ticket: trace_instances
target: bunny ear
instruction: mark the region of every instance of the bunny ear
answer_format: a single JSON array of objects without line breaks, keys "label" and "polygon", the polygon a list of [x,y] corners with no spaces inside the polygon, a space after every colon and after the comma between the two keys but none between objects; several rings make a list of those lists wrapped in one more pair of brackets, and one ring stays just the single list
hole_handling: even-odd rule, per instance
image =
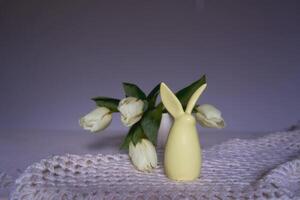
[{"label": "bunny ear", "polygon": [[198,88],[191,97],[192,98],[190,98],[185,111],[186,113],[191,114],[192,111],[198,99],[203,92],[207,86],[207,84],[204,84]]},{"label": "bunny ear", "polygon": [[180,102],[170,89],[168,88],[166,84],[162,83],[161,82],[160,89],[160,95],[163,103],[166,108],[171,115],[175,118],[183,114],[184,112],[182,106]]}]

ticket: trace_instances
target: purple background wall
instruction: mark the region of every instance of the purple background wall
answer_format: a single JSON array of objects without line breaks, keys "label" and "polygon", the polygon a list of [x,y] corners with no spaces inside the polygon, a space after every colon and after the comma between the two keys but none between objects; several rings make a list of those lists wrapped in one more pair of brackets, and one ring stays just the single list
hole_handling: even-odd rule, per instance
[{"label": "purple background wall", "polygon": [[[40,1],[36,0],[18,1],[0,0],[0,125],[1,129],[48,129],[81,130],[78,124],[78,118],[93,108],[94,104],[88,98],[99,95],[123,97],[121,82],[126,81],[134,82],[147,91],[163,79],[173,90],[177,90],[206,73],[208,78],[208,89],[199,103],[207,102],[215,105],[221,109],[228,125],[227,130],[268,131],[282,129],[300,119],[300,37],[300,6],[299,1],[256,0],[232,1],[173,0],[147,1],[137,0],[77,1],[73,0],[55,1]],[[112,129],[120,129],[119,116],[115,115]]]}]

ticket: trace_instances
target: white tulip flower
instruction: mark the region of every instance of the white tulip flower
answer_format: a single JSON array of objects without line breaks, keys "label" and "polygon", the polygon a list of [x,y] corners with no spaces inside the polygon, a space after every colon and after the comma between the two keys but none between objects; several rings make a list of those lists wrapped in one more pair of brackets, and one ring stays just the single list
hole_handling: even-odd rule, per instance
[{"label": "white tulip flower", "polygon": [[218,109],[213,106],[209,104],[202,104],[204,105],[197,106],[196,109],[196,118],[200,125],[207,128],[218,128],[220,129],[225,127],[225,122],[221,115],[221,113]]},{"label": "white tulip flower", "polygon": [[133,164],[138,170],[143,171],[151,171],[152,169],[157,167],[157,156],[155,148],[152,143],[148,140],[147,139],[143,139],[135,145],[131,142],[129,144],[129,155]]},{"label": "white tulip flower", "polygon": [[95,132],[100,131],[104,129],[111,123],[112,119],[112,114],[110,110],[108,108],[104,107],[98,107],[80,119],[79,122],[80,126],[84,128],[82,129],[88,130],[92,132]]},{"label": "white tulip flower", "polygon": [[119,104],[118,109],[120,111],[121,115],[121,120],[124,125],[128,127],[132,126],[134,124],[140,120],[142,118],[144,103],[143,101],[134,97],[129,97],[122,99]]}]

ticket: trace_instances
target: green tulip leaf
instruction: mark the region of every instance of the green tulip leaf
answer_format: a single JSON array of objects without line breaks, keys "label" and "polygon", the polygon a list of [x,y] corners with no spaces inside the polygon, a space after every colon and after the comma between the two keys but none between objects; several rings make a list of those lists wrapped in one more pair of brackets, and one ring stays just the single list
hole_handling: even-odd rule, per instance
[{"label": "green tulip leaf", "polygon": [[143,112],[146,112],[148,110],[149,106],[149,104],[147,100],[143,100],[144,105],[143,108]]},{"label": "green tulip leaf", "polygon": [[146,95],[145,94],[137,85],[129,83],[123,83],[123,87],[125,92],[126,97],[133,97],[144,100],[146,99]]},{"label": "green tulip leaf", "polygon": [[130,129],[123,142],[121,146],[121,149],[128,149],[129,147],[129,146],[130,141],[131,143],[132,141],[135,146],[142,138],[145,138],[145,133],[144,135],[143,130],[140,124],[141,123],[137,123],[133,125]]},{"label": "green tulip leaf", "polygon": [[135,146],[138,142],[140,142],[141,139],[145,138],[145,135],[142,128],[140,124],[137,124],[136,129],[135,127],[134,132],[132,136],[132,141]]},{"label": "green tulip leaf", "polygon": [[145,134],[150,141],[155,145],[156,145],[157,140],[157,136],[160,125],[161,120],[162,116],[162,108],[160,107],[158,107],[152,110],[149,110],[146,112],[141,120],[141,125]]},{"label": "green tulip leaf", "polygon": [[118,108],[119,102],[120,100],[112,98],[104,97],[95,97],[91,99],[96,102],[97,106],[101,107],[105,107],[112,111],[113,112],[118,112]]},{"label": "green tulip leaf", "polygon": [[188,86],[182,89],[176,93],[177,98],[178,98],[181,103],[184,109],[187,105],[189,100],[196,90],[201,86],[206,83],[206,77],[204,74],[200,79],[194,82]]},{"label": "green tulip leaf", "polygon": [[131,128],[124,139],[122,144],[121,145],[120,149],[127,149],[128,151],[130,141],[132,140],[132,133],[131,135],[132,129],[131,131],[132,127],[131,126]]},{"label": "green tulip leaf", "polygon": [[156,85],[152,90],[147,97],[149,104],[149,108],[154,108],[156,103],[156,100],[159,94],[160,90],[160,83]]}]

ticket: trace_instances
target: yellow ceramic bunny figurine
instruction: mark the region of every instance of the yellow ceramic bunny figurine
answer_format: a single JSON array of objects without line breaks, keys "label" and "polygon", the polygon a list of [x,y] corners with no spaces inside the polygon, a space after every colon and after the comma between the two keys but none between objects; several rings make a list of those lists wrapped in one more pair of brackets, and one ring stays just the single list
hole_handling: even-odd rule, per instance
[{"label": "yellow ceramic bunny figurine", "polygon": [[164,105],[168,111],[174,118],[174,122],[170,130],[165,148],[164,161],[164,166],[166,175],[171,179],[179,181],[188,181],[196,179],[200,176],[201,164],[201,150],[196,127],[196,122],[195,118],[191,114],[194,107],[198,99],[205,89],[207,84],[200,86],[191,97],[188,103],[185,112],[180,102],[170,89],[162,82],[160,88],[160,93],[162,101]]}]

